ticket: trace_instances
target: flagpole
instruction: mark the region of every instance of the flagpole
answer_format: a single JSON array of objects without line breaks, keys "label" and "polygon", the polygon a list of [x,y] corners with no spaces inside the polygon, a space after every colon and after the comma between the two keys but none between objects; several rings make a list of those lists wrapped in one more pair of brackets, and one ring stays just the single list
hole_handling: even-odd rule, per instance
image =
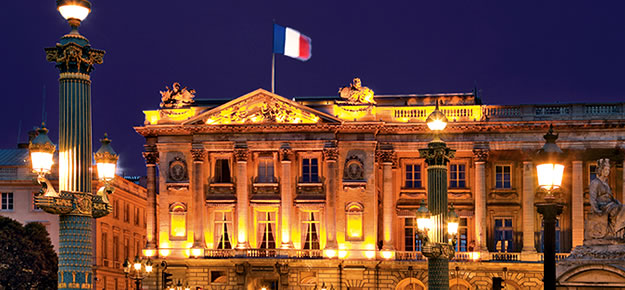
[{"label": "flagpole", "polygon": [[272,53],[272,67],[271,84],[271,92],[274,93],[275,93],[275,53]]}]

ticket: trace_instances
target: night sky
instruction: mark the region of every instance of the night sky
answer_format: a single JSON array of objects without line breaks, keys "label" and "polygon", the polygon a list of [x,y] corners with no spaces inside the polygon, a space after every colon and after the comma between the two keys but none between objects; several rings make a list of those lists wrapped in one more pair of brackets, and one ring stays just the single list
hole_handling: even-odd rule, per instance
[{"label": "night sky", "polygon": [[[625,0],[606,1],[341,1],[190,1],[186,0],[118,1],[92,0],[93,9],[80,28],[81,33],[90,39],[92,47],[107,50],[103,65],[98,65],[92,75],[93,133],[95,151],[104,132],[108,132],[113,146],[120,155],[119,174],[146,175],[142,154],[144,139],[131,128],[144,123],[142,110],[156,109],[160,101],[159,91],[176,81],[197,91],[196,99],[232,99],[259,88],[270,89],[272,36],[272,20],[298,30],[312,39],[312,58],[307,63],[277,55],[277,93],[285,97],[304,96],[334,96],[339,86],[348,85],[355,75],[378,94],[469,92],[477,82],[484,104],[623,102],[625,94]],[[46,62],[43,48],[53,46],[70,28],[57,11],[53,0],[41,1],[3,1],[0,16],[3,41],[0,50],[2,60],[3,104],[0,108],[2,128],[2,148],[14,148],[17,141],[26,142],[26,132],[42,121],[43,91],[51,140],[58,144],[58,74],[53,64]]]}]

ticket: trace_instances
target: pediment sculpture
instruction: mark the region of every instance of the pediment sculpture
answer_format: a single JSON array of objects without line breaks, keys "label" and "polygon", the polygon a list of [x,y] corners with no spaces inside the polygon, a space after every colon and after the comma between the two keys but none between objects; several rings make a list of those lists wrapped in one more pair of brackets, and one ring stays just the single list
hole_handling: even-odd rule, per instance
[{"label": "pediment sculpture", "polygon": [[339,94],[341,98],[346,99],[349,104],[375,104],[374,95],[373,91],[367,87],[363,87],[359,78],[354,78],[352,83],[348,86],[342,87],[339,90]]},{"label": "pediment sculpture", "polygon": [[225,108],[206,117],[206,124],[244,124],[267,123],[313,124],[318,122],[321,119],[316,115],[301,109],[292,104],[260,94],[249,98]]},{"label": "pediment sculpture", "polygon": [[625,206],[614,196],[608,183],[608,178],[610,171],[610,162],[608,158],[597,160],[597,173],[596,178],[591,181],[589,186],[591,210],[587,217],[585,231],[585,238],[589,243],[592,240],[611,240],[611,242],[625,243]]},{"label": "pediment sculpture", "polygon": [[177,82],[174,82],[171,89],[166,85],[166,91],[160,91],[161,97],[162,95],[160,106],[162,108],[180,108],[189,106],[194,103],[195,92],[196,91],[192,89],[188,89],[185,87],[181,89],[181,85]]}]

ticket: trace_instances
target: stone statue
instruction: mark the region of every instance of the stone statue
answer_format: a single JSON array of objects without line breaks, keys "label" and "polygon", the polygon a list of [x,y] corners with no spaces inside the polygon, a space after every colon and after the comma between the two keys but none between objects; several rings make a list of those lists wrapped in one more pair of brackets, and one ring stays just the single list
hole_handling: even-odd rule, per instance
[{"label": "stone statue", "polygon": [[593,213],[600,215],[607,215],[608,225],[608,231],[612,234],[614,238],[622,239],[625,238],[625,206],[614,197],[608,184],[608,178],[610,171],[609,159],[606,158],[597,160],[597,177],[591,181],[589,188],[590,196],[590,202]]},{"label": "stone statue", "polygon": [[343,87],[339,89],[339,93],[341,98],[347,99],[349,103],[358,104],[375,104],[374,97],[374,92],[367,87],[362,87],[361,80],[358,78],[354,78],[352,84],[349,86]]},{"label": "stone statue", "polygon": [[188,89],[185,87],[181,89],[181,87],[179,83],[176,82],[172,84],[173,89],[169,89],[166,85],[166,91],[159,91],[162,97],[162,101],[160,105],[161,108],[179,108],[190,105],[194,102],[193,98],[195,97],[195,90],[191,89]]}]

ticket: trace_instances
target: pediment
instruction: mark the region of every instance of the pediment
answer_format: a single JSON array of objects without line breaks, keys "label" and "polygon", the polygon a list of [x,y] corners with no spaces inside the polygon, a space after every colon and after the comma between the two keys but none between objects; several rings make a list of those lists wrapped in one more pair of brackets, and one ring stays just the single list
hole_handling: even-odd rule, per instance
[{"label": "pediment", "polygon": [[315,124],[322,122],[327,123],[340,123],[340,120],[325,113],[318,111],[262,89],[259,89],[254,91],[194,117],[184,122],[183,124],[231,125],[236,124]]}]

